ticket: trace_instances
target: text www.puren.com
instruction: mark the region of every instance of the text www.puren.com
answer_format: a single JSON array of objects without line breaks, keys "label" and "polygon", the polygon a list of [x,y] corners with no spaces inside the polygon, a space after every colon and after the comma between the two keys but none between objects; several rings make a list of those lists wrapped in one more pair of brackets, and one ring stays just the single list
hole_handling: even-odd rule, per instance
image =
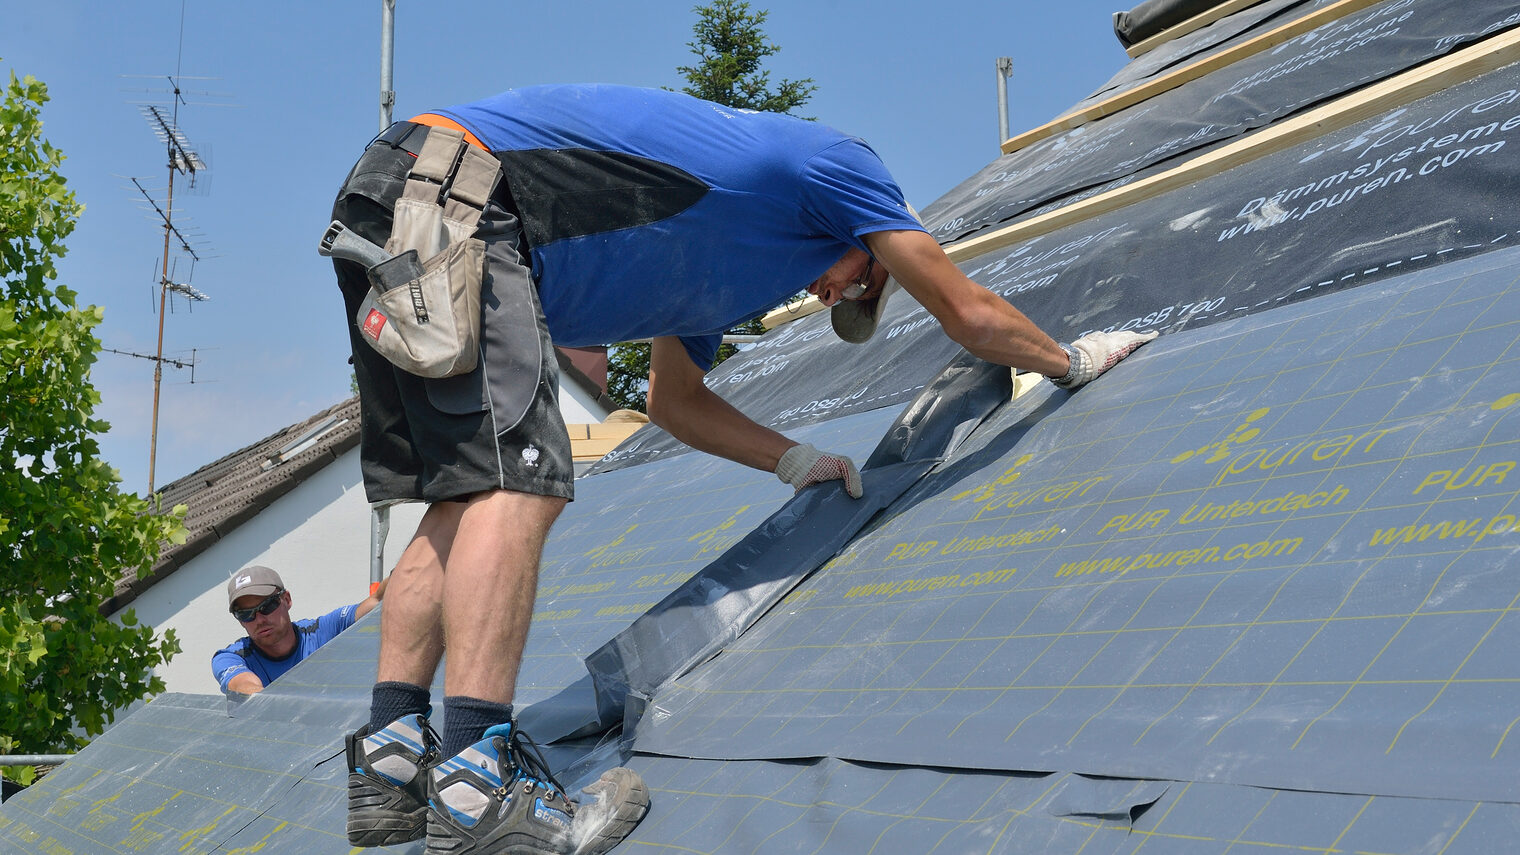
[{"label": "text www.puren.com", "polygon": [[948,587],[965,588],[998,583],[1010,578],[1017,572],[1016,568],[1006,568],[967,575],[956,574],[853,586],[845,592],[844,598],[854,598],[874,596],[883,596],[890,597],[903,593],[937,590]]},{"label": "text www.puren.com", "polygon": [[1126,573],[1132,570],[1162,568],[1170,566],[1183,567],[1199,564],[1252,559],[1260,557],[1292,555],[1303,543],[1302,537],[1237,544],[1222,551],[1220,547],[1214,547],[1146,553],[1063,563],[1055,575],[1059,578],[1097,574]]}]

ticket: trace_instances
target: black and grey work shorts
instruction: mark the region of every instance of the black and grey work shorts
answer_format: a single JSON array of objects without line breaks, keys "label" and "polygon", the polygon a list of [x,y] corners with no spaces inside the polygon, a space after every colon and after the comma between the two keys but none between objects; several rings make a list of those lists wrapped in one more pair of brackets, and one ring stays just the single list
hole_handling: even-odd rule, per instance
[{"label": "black and grey work shorts", "polygon": [[[370,286],[362,265],[334,258],[361,402],[361,464],[368,501],[421,500],[429,502],[457,500],[498,488],[573,500],[573,463],[568,435],[557,403],[559,372],[522,239],[520,223],[500,190],[485,209],[476,233],[487,245],[482,303],[481,359],[474,371],[445,379],[425,379],[396,368],[362,339],[354,318]],[[338,193],[331,216],[368,240],[383,246],[391,232],[393,209],[415,156],[428,127],[417,124],[402,148],[378,139],[365,150]],[[532,384],[531,364],[538,362],[537,383]]]}]

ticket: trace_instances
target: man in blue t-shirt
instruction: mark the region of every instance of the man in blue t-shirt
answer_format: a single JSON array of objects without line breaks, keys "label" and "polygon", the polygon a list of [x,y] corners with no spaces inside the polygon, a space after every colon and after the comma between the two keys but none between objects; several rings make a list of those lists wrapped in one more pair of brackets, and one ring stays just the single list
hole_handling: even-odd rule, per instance
[{"label": "man in blue t-shirt", "polygon": [[267,567],[251,565],[234,573],[227,586],[230,612],[243,625],[247,635],[213,654],[211,661],[213,674],[223,691],[252,694],[260,692],[273,681],[372,610],[384,596],[385,581],[380,584],[373,595],[358,603],[341,607],[314,619],[291,620],[292,597],[275,571]]},{"label": "man in blue t-shirt", "polygon": [[[954,340],[982,359],[1045,375],[1071,389],[1105,371],[1153,334],[1102,333],[1060,345],[1007,302],[966,277],[923,228],[880,159],[862,140],[795,117],[730,108],[672,92],[600,84],[527,87],[400,121],[370,142],[338,193],[324,247],[334,257],[361,399],[361,462],[369,501],[423,500],[430,505],[395,570],[399,586],[384,622],[369,724],[348,737],[350,843],[392,845],[426,835],[432,848],[467,855],[489,852],[503,836],[546,852],[599,853],[617,844],[643,814],[648,794],[634,772],[614,768],[594,786],[603,809],[579,812],[550,779],[512,766],[520,733],[510,725],[515,678],[529,627],[541,550],[550,527],[574,491],[569,441],[556,404],[557,372],[551,348],[652,338],[647,410],[652,421],[688,445],[774,474],[797,489],[837,480],[857,499],[863,486],[853,461],[792,440],[748,418],[703,384],[723,332],[806,289],[832,308],[835,330],[854,343],[871,337],[891,289],[906,288]],[[386,360],[400,330],[442,327],[422,300],[419,274],[395,277],[395,269],[428,270],[471,242],[483,242],[479,365],[452,377],[418,376]],[[447,647],[442,744],[432,741],[429,685]],[[538,787],[538,799],[509,801],[500,782],[516,775]],[[392,304],[377,298],[391,292],[412,297]],[[430,782],[437,808],[428,820]],[[524,813],[518,803],[548,806]]]}]

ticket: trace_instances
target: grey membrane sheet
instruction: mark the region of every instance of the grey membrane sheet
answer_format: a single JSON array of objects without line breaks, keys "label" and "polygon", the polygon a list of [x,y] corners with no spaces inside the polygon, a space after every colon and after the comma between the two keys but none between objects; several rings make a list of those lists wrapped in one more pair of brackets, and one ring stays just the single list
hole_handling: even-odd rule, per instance
[{"label": "grey membrane sheet", "polygon": [[1137,43],[1145,41],[1200,15],[1211,11],[1217,4],[1212,0],[1145,0],[1127,11],[1115,12],[1113,16],[1114,33],[1124,47],[1129,48]]},{"label": "grey membrane sheet", "polygon": [[1325,24],[1311,32],[1096,121],[1071,129],[998,159],[923,210],[924,222],[939,241],[950,241],[1027,212],[1066,195],[1135,173],[1172,158],[1239,136],[1322,101],[1385,78],[1520,23],[1512,0],[1386,0],[1367,9]]},{"label": "grey membrane sheet", "polygon": [[[588,674],[585,658],[726,552],[794,497],[792,488],[768,474],[707,455],[687,454],[676,458],[581,479],[577,483],[577,498],[559,520],[545,549],[534,621],[518,680],[519,706],[527,706],[548,699]],[[853,415],[790,433],[792,438],[865,460],[898,413],[891,408]],[[796,533],[799,548],[811,535],[803,529]],[[797,567],[798,574],[810,572],[815,566]]]},{"label": "grey membrane sheet", "polygon": [[631,694],[641,701],[662,685],[726,647],[807,576],[833,556],[869,522],[942,459],[953,456],[957,447],[987,416],[1011,399],[1013,387],[1010,371],[965,355],[945,368],[882,434],[881,440],[859,467],[864,495],[852,498],[837,481],[798,492],[794,498],[586,659],[596,689],[601,723],[621,723],[629,709],[625,701]]},{"label": "grey membrane sheet", "polygon": [[1087,389],[1018,402],[990,418],[953,459],[908,492],[881,521],[724,653],[655,694],[636,734],[640,752],[719,759],[836,756],[871,762],[1172,779],[1397,796],[1520,802],[1520,744],[1512,733],[1520,703],[1520,578],[1513,571],[1520,540],[1520,286],[1520,250],[1506,250],[1151,343]]},{"label": "grey membrane sheet", "polygon": [[6,802],[0,812],[0,852],[69,855],[76,853],[202,853],[259,852],[271,846],[286,852],[345,852],[348,848],[343,829],[345,779],[336,756],[342,743],[331,724],[302,724],[286,699],[272,698],[251,702],[266,713],[249,719],[230,718],[222,697],[166,694],[117,724],[64,765]]},{"label": "grey membrane sheet", "polygon": [[933,466],[933,459],[861,471],[864,495],[854,499],[836,484],[821,485],[799,495],[654,606],[585,660],[597,690],[599,721],[608,726],[624,722],[628,694],[643,698],[686,670],[723,649],[858,533],[861,527]]},{"label": "grey membrane sheet", "polygon": [[618,852],[658,852],[721,855],[838,852],[867,855],[988,853],[992,855],[1242,855],[1246,853],[1313,853],[1489,855],[1511,851],[1520,827],[1520,805],[1298,792],[1206,783],[1096,779],[1068,774],[996,774],[856,763],[829,758],[804,762],[734,762],[639,756],[633,761],[651,788],[653,811]]},{"label": "grey membrane sheet", "polygon": [[[969,277],[1002,295],[1058,338],[1073,337],[1091,329],[1158,329],[1166,333],[1254,313],[1514,244],[1517,222],[1514,200],[1520,189],[1520,95],[1520,66],[1511,65],[1300,145],[1199,180],[1182,188],[962,263]],[[900,316],[887,309],[893,327],[915,323],[927,314],[913,308]]]},{"label": "grey membrane sheet", "polygon": [[1064,112],[1062,116],[1078,111],[1151,79],[1234,46],[1334,3],[1340,0],[1263,0],[1178,38],[1162,43],[1130,61],[1105,83]]},{"label": "grey membrane sheet", "polygon": [[[1127,51],[1142,42],[1168,33],[1167,39],[1155,47],[1164,47],[1175,42],[1176,28],[1201,15],[1215,13],[1220,4],[1211,0],[1146,0],[1126,11],[1118,11],[1113,14],[1113,31],[1116,38]],[[1229,15],[1224,19],[1233,24],[1239,19],[1254,22],[1280,10],[1284,4],[1280,3],[1256,3]],[[1276,7],[1262,10],[1261,6]],[[1146,50],[1147,55],[1155,50]]]},{"label": "grey membrane sheet", "polygon": [[1339,0],[1266,0],[1256,3],[1190,33],[1162,43],[1126,64],[1122,69],[1085,99],[1070,109],[1068,113],[1088,106],[1161,74],[1252,38],[1332,4]]}]

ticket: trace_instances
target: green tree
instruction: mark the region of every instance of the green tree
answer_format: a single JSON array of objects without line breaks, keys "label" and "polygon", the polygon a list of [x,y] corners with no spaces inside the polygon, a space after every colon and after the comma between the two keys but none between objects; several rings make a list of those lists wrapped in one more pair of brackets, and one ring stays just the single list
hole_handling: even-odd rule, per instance
[{"label": "green tree", "polygon": [[[689,84],[681,90],[692,96],[732,107],[789,114],[806,103],[817,89],[811,77],[798,80],[783,79],[776,89],[771,88],[769,72],[761,69],[764,59],[779,52],[780,47],[767,39],[762,27],[769,13],[764,11],[751,12],[749,4],[740,0],[716,0],[710,5],[693,7],[699,18],[692,28],[696,38],[687,45],[700,61],[697,65],[677,67]],[[650,349],[648,344],[616,344],[609,352],[608,395],[621,407],[645,412]],[[760,334],[765,330],[757,317],[731,331],[740,334]],[[720,363],[738,350],[733,344],[724,344],[719,347],[715,364]]]},{"label": "green tree", "polygon": [[[180,650],[171,630],[158,637],[128,610],[114,623],[99,610],[125,572],[148,573],[165,540],[183,541],[182,508],[166,515],[154,514],[145,500],[122,492],[118,473],[99,458],[97,436],[109,425],[91,416],[100,399],[88,373],[102,346],[93,331],[104,315],[98,306],[77,307],[75,292],[54,283],[58,259],[82,209],[58,172],[64,156],[41,137],[41,107],[48,99],[46,86],[29,76],[20,81],[12,72],[0,110],[0,338],[0,532],[0,753],[58,753],[78,749],[111,722],[117,710],[164,687],[149,671]],[[36,774],[32,767],[7,767],[6,774],[28,784]]]},{"label": "green tree", "polygon": [[811,77],[798,80],[783,79],[776,89],[771,89],[769,72],[760,69],[764,60],[780,51],[780,47],[767,39],[762,27],[768,16],[768,11],[751,12],[748,3],[741,0],[715,0],[711,5],[693,7],[700,19],[693,27],[696,39],[687,45],[700,61],[698,65],[677,67],[688,82],[683,92],[699,98],[733,107],[763,111],[789,113],[806,103],[817,89]]}]

